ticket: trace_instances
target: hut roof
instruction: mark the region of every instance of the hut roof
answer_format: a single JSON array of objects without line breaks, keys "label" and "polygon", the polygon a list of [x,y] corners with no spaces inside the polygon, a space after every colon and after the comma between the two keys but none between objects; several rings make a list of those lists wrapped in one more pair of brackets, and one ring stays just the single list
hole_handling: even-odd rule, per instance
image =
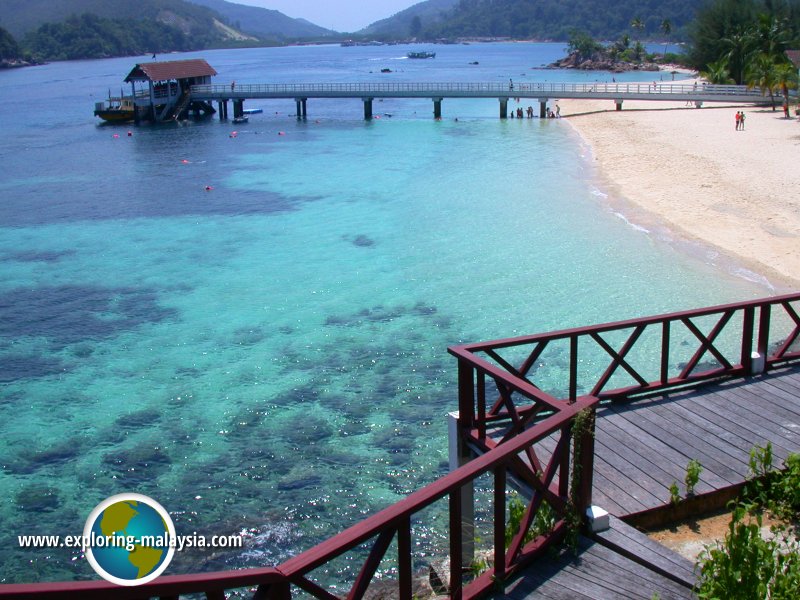
[{"label": "hut roof", "polygon": [[216,71],[203,59],[191,59],[185,60],[143,63],[136,64],[124,81],[165,81],[217,75]]},{"label": "hut roof", "polygon": [[800,69],[800,50],[786,50],[786,54],[791,61],[797,69]]}]

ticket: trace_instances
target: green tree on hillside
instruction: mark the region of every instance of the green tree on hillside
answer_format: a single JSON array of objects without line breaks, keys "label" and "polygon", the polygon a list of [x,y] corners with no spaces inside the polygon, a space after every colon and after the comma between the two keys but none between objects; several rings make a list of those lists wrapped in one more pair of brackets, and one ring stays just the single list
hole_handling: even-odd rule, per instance
[{"label": "green tree on hillside", "polygon": [[21,53],[20,48],[17,42],[11,34],[6,30],[0,27],[0,60],[14,60],[19,58]]}]

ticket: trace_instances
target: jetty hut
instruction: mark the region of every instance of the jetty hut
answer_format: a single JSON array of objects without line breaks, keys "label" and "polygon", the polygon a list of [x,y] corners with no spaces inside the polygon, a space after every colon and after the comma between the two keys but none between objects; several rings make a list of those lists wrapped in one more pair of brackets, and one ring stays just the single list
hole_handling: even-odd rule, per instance
[{"label": "jetty hut", "polygon": [[127,76],[124,81],[131,84],[136,108],[135,121],[145,119],[159,122],[179,118],[193,111],[198,114],[212,114],[216,111],[209,102],[193,100],[191,96],[191,86],[197,84],[209,84],[217,72],[204,59],[187,59],[189,60],[163,61],[136,64]]}]

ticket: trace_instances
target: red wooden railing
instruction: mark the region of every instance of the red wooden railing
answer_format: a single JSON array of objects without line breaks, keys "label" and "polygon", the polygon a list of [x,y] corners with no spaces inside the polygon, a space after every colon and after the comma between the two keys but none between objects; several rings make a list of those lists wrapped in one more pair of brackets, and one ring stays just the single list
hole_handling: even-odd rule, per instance
[{"label": "red wooden railing", "polygon": [[[412,516],[443,498],[449,498],[450,597],[457,598],[477,598],[524,567],[543,551],[563,538],[567,531],[568,510],[582,510],[583,506],[569,506],[567,484],[569,480],[571,425],[579,411],[592,408],[598,400],[585,398],[562,409],[529,429],[502,447],[481,456],[395,504],[353,526],[336,536],[274,568],[255,569],[177,576],[163,576],[148,584],[128,589],[103,582],[70,582],[0,586],[0,598],[105,599],[178,598],[180,594],[203,593],[210,600],[222,600],[225,590],[255,587],[254,599],[287,599],[291,597],[293,585],[322,600],[333,600],[339,597],[312,580],[312,571],[371,540],[375,540],[350,590],[342,598],[361,599],[392,542],[397,539],[397,573],[398,597],[407,600],[412,598]],[[485,473],[492,473],[494,490],[493,566],[478,578],[464,585],[462,580],[469,566],[463,563],[462,489]],[[506,482],[509,475],[530,481],[535,489],[517,534],[506,549]],[[535,471],[518,459],[519,454],[529,451],[537,444],[548,438],[558,440],[547,464],[540,464],[541,470]],[[547,503],[557,517],[551,532],[526,543],[525,536],[542,503]],[[586,455],[591,456],[591,433],[585,435]],[[583,471],[582,477],[590,481],[590,469]],[[590,483],[579,486],[584,491]]]},{"label": "red wooden railing", "polygon": [[[788,295],[548,333],[452,347],[448,350],[459,360],[459,422],[470,441],[488,449],[513,438],[538,416],[580,398],[579,391],[602,400],[627,399],[661,390],[694,385],[714,378],[744,376],[768,369],[800,357],[797,341],[800,334],[799,294]],[[559,344],[566,349],[568,366],[563,399],[553,403],[554,394],[542,391],[550,382],[540,380],[534,370],[549,347]],[[650,346],[657,349],[658,378],[649,380],[641,367],[637,369],[630,358],[648,334]],[[631,384],[606,390],[613,376],[626,376]],[[682,364],[671,361],[677,346],[686,359]],[[594,368],[585,364],[584,357],[594,351]],[[606,338],[614,336],[623,338],[616,349]],[[511,351],[520,358],[516,367],[513,360],[504,356]],[[675,331],[681,328],[685,338],[676,341]],[[583,365],[585,373],[581,376],[578,365]],[[708,356],[714,363],[702,362]],[[645,365],[652,366],[652,356]],[[494,383],[494,390],[489,387],[489,380]],[[491,392],[491,404],[486,403]]]},{"label": "red wooden railing", "polygon": [[[800,351],[794,347],[800,332],[800,320],[796,306],[800,301],[800,294],[791,295],[544,334],[449,348],[459,361],[459,423],[468,440],[486,450],[484,454],[397,503],[277,567],[162,577],[139,587],[119,587],[103,581],[0,585],[0,598],[85,599],[179,598],[183,594],[204,594],[208,600],[223,600],[226,590],[252,588],[255,599],[288,600],[296,587],[321,600],[361,599],[393,542],[397,542],[396,577],[399,599],[412,598],[412,545],[414,516],[441,499],[448,498],[450,574],[450,598],[474,598],[495,589],[566,535],[570,514],[581,514],[591,500],[593,441],[591,428],[581,434],[580,466],[569,456],[574,447],[573,426],[581,410],[591,410],[603,399],[621,399],[665,389],[696,384],[714,377],[749,375],[761,367],[752,355],[754,348],[763,359],[766,370],[800,357]],[[476,579],[465,582],[464,547],[473,541],[464,539],[462,517],[465,511],[462,489],[489,472],[492,476],[493,516],[492,544],[494,564]],[[338,596],[315,581],[313,571],[367,543],[372,542],[367,556],[346,595]],[[561,342],[568,346],[568,391],[561,399],[544,391],[534,374],[549,346]],[[509,477],[525,483],[533,491],[518,531],[506,547],[506,490]],[[660,348],[659,377],[651,382],[633,365],[632,353],[648,331],[655,330]],[[525,538],[536,515],[546,503],[556,516],[552,530],[526,543]],[[685,364],[672,364],[671,353],[676,331],[680,326],[694,338],[696,346],[680,346],[690,354]],[[594,366],[598,376],[585,381],[579,377],[580,352],[590,347],[607,358]],[[605,387],[621,368],[636,384],[610,390]],[[511,348],[525,355],[518,367],[504,355]],[[723,336],[733,333],[736,358],[731,358],[730,338],[723,347]],[[617,349],[608,341],[609,334],[625,337]],[[705,354],[713,355],[716,365],[700,367]],[[487,404],[490,379],[497,397]],[[781,333],[773,334],[772,325],[779,326]]]}]

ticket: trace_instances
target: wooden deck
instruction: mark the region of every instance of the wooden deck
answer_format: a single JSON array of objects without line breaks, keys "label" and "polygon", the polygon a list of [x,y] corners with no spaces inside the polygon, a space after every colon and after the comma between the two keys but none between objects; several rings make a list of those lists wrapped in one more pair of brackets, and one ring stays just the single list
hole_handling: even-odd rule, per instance
[{"label": "wooden deck", "polygon": [[[800,452],[800,366],[775,369],[764,375],[713,383],[694,389],[662,394],[628,403],[607,404],[598,409],[595,439],[595,462],[593,503],[621,519],[641,514],[667,505],[670,499],[669,486],[677,481],[683,496],[686,467],[690,459],[698,459],[703,469],[695,492],[700,495],[740,486],[748,475],[750,449],[772,443],[775,467],[779,467],[790,452]],[[691,598],[691,588],[664,577],[657,567],[667,560],[681,562],[672,552],[654,543],[616,518],[612,529],[593,540],[582,539],[579,560],[547,559],[536,564],[506,592],[509,598],[651,598],[654,591],[662,598]],[[680,571],[667,569],[667,573],[683,572],[683,577],[692,576],[684,564]],[[617,540],[617,544],[602,544],[609,539]],[[654,556],[653,545],[662,548]]]},{"label": "wooden deck", "polygon": [[568,549],[557,557],[547,557],[508,587],[504,595],[496,595],[495,599],[505,598],[516,600],[531,598],[543,598],[556,600],[589,599],[593,600],[652,599],[656,593],[662,600],[693,598],[692,589],[695,581],[692,562],[662,546],[618,519],[612,518],[612,528],[591,538],[581,537],[577,554]]}]

